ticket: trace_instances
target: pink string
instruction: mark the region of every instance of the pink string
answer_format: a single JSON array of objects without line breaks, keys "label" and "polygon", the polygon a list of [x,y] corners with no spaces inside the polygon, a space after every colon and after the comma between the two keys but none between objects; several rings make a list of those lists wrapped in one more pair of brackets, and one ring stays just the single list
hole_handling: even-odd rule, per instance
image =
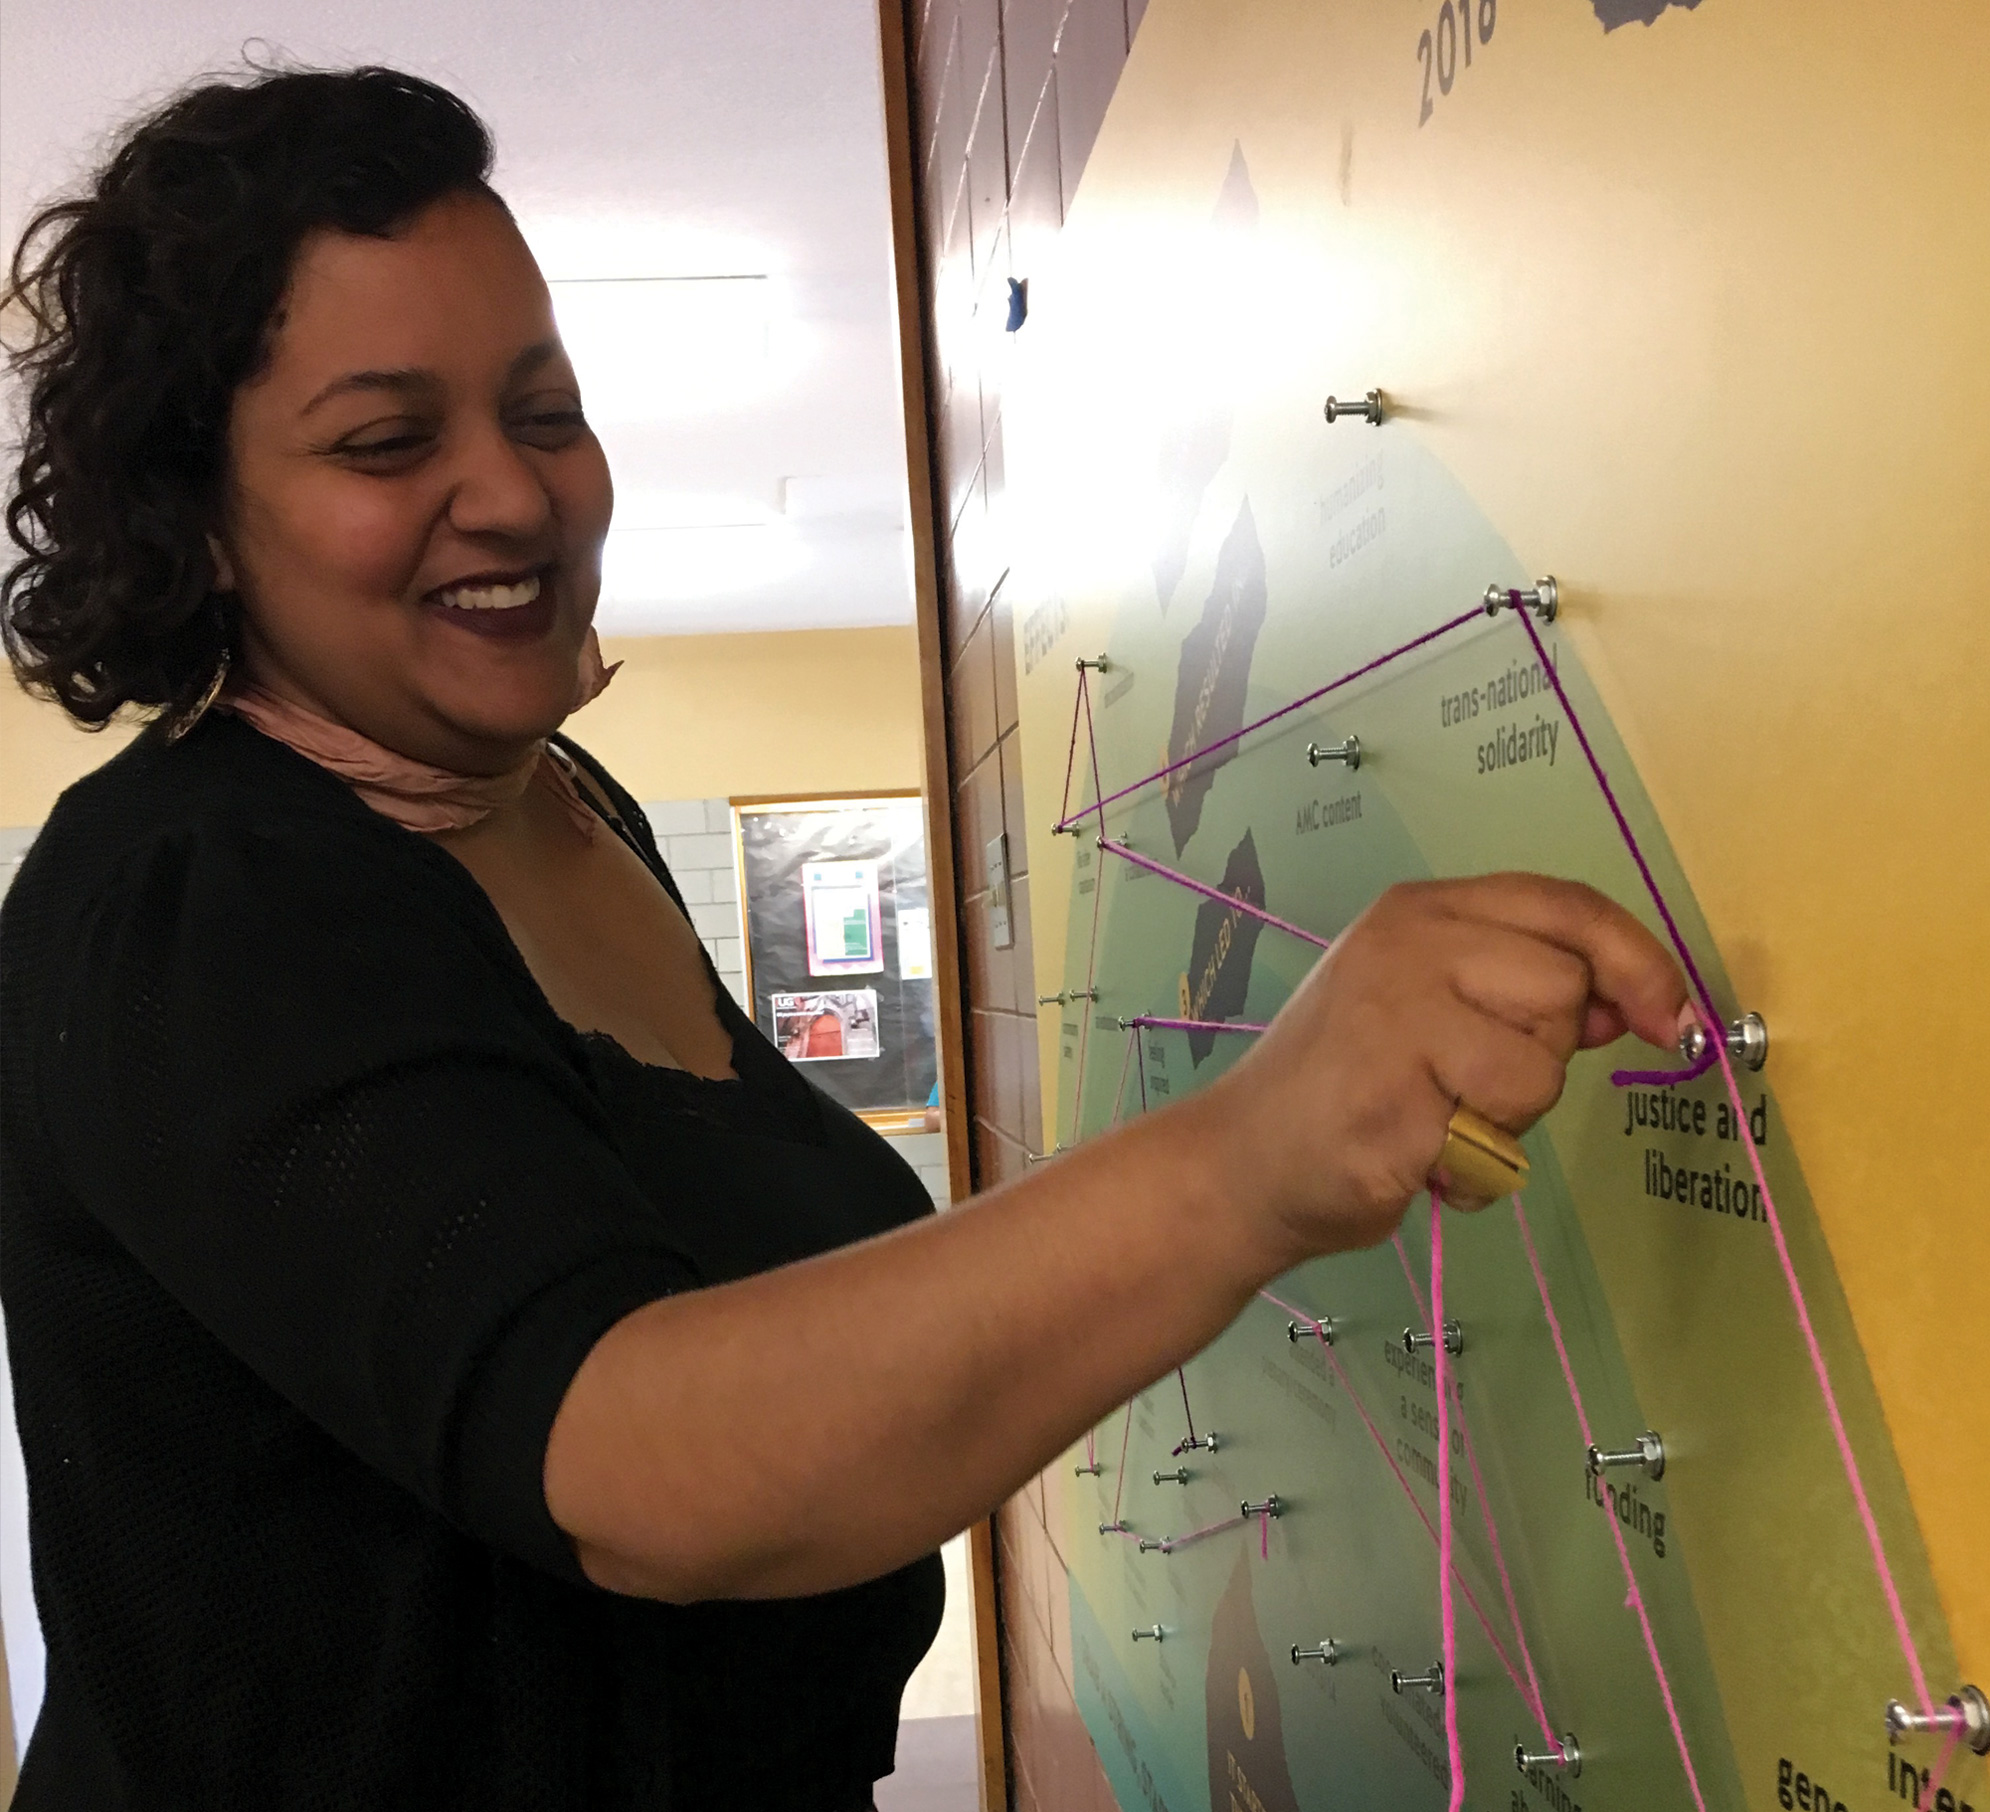
[{"label": "pink string", "polygon": [[[1913,1686],[1925,1715],[1934,1715],[1933,1700],[1869,1498],[1774,1201],[1753,1138],[1743,1138],[1783,1275],[1850,1487]],[[1649,865],[1528,613],[1516,606],[1514,613],[1529,637],[1674,946],[1696,988],[1705,1011],[1708,1040],[1740,1123],[1746,1125],[1746,1111],[1721,1030],[1724,1023]]]},{"label": "pink string", "polygon": [[[1191,1443],[1196,1440],[1196,1433],[1184,1369],[1177,1365],[1176,1372],[1183,1403],[1188,1433],[1188,1439]],[[1178,1446],[1174,1451],[1175,1456],[1185,1450],[1184,1446]]]},{"label": "pink string", "polygon": [[1179,1537],[1169,1537],[1158,1543],[1156,1551],[1167,1554],[1221,1532],[1241,1526],[1248,1518],[1237,1515],[1192,1531]]},{"label": "pink string", "polygon": [[1932,1806],[1936,1804],[1963,1733],[1963,1715],[1959,1708],[1954,1708],[1956,1716],[1950,1726],[1935,1770],[1926,1787],[1928,1804]]},{"label": "pink string", "polygon": [[1610,1081],[1613,1087],[1646,1086],[1674,1086],[1697,1079],[1715,1067],[1719,1059],[1713,1045],[1720,1035],[1718,1025],[1707,1028],[1707,1046],[1689,1068],[1681,1070],[1646,1070],[1622,1069],[1611,1072]]},{"label": "pink string", "polygon": [[1269,913],[1248,901],[1201,882],[1138,853],[1122,842],[1115,842],[1102,836],[1098,840],[1098,847],[1122,857],[1134,865],[1165,877],[1194,892],[1221,903],[1321,949],[1328,948],[1331,941]]},{"label": "pink string", "polygon": [[1125,1412],[1125,1425],[1111,1522],[1117,1525],[1121,1520],[1121,1509],[1134,1404],[1128,1402]]},{"label": "pink string", "polygon": [[1722,1022],[1712,995],[1675,920],[1582,725],[1569,700],[1558,673],[1527,611],[1517,605],[1518,594],[1510,594],[1516,599],[1514,614],[1527,634],[1578,741],[1620,832],[1698,995],[1707,1017],[1710,1040],[1718,1046],[1715,1030]]},{"label": "pink string", "polygon": [[[1431,1522],[1408,1479],[1373,1420],[1318,1321],[1265,1289],[1257,1294],[1296,1321],[1309,1327],[1320,1342],[1325,1358],[1403,1494],[1434,1543],[1438,1541],[1438,1531]],[[1487,1638],[1488,1643],[1524,1703],[1527,1690],[1502,1641],[1462,1574],[1455,1579]]]},{"label": "pink string", "polygon": [[[1741,1139],[1750,1161],[1780,1265],[1875,1566],[1913,1686],[1925,1715],[1934,1715],[1933,1700],[1892,1569],[1887,1560],[1884,1545],[1777,1210],[1752,1135]],[[1746,1127],[1747,1117],[1735,1072],[1717,1032],[1710,1033],[1738,1124]]]},{"label": "pink string", "polygon": [[[1073,1143],[1083,1138],[1082,1110],[1089,1036],[1096,1010],[1095,989],[1100,914],[1104,892],[1103,864],[1095,864],[1093,891],[1094,907],[1091,926],[1084,999],[1081,1012],[1072,1127]],[[1091,717],[1087,671],[1081,667],[1079,674],[1079,696],[1089,725]],[[1094,790],[1096,795],[1098,784],[1095,738],[1093,744]]]},{"label": "pink string", "polygon": [[1478,1499],[1482,1524],[1485,1529],[1509,1618],[1527,1677],[1527,1689],[1521,1696],[1534,1716],[1547,1745],[1559,1754],[1561,1745],[1551,1726],[1545,1708],[1545,1701],[1525,1634],[1510,1573],[1503,1552],[1469,1426],[1465,1418],[1462,1394],[1454,1386],[1454,1408],[1463,1432],[1465,1452]]},{"label": "pink string", "polygon": [[[1078,669],[1078,686],[1074,695],[1073,722],[1060,810],[1060,814],[1068,814],[1072,779],[1075,771],[1075,757],[1078,738],[1079,716],[1087,691],[1086,670],[1082,665]],[[1069,821],[1068,816],[1061,815],[1057,830],[1064,831]]]},{"label": "pink string", "polygon": [[1134,1038],[1130,1038],[1127,1051],[1123,1060],[1122,1070],[1115,1096],[1111,1124],[1117,1126],[1121,1121],[1127,1084],[1133,1060],[1135,1033]]},{"label": "pink string", "polygon": [[[1465,1416],[1462,1391],[1454,1386],[1454,1400],[1481,1516],[1514,1636],[1527,1677],[1524,1687],[1516,1680],[1520,1695],[1536,1719],[1547,1745],[1559,1752],[1560,1745],[1546,1713],[1545,1702],[1517,1604],[1517,1598],[1494,1519],[1469,1424]],[[1435,1326],[1398,1230],[1391,1241],[1408,1284],[1418,1317],[1434,1333]]]},{"label": "pink string", "polygon": [[[1646,1085],[1669,1086],[1694,1079],[1718,1065],[1738,1120],[1746,1121],[1746,1107],[1721,1034],[1722,1020],[1711,993],[1648,862],[1530,616],[1513,593],[1514,613],[1532,644],[1628,850],[1698,996],[1708,1035],[1708,1048],[1696,1064],[1683,1071],[1618,1071],[1610,1078],[1616,1086]],[[1864,1482],[1764,1169],[1752,1140],[1743,1141],[1762,1201],[1782,1272],[1846,1475],[1908,1670],[1924,1715],[1936,1716],[1932,1696]],[[1259,1293],[1312,1327],[1366,1428],[1439,1548],[1442,1574],[1441,1596],[1448,1607],[1455,1568],[1451,1565],[1448,1430],[1450,1401],[1447,1364],[1441,1340],[1436,1345],[1441,1443],[1440,1519],[1445,1528],[1433,1531],[1404,1475],[1359,1398],[1319,1324],[1267,1292]],[[1105,806],[1229,745],[1254,730],[1287,715],[1331,691],[1476,618],[1476,610],[1455,619],[1204,749],[1154,772],[1113,795],[1102,797],[1094,724],[1091,719],[1085,671],[1080,669],[1080,694],[1074,706],[1072,749],[1067,765],[1064,805],[1068,812],[1070,775],[1075,758],[1078,711],[1084,709],[1090,728],[1096,814],[1103,826]],[[1695,1804],[1704,1812],[1705,1805],[1670,1685],[1662,1663],[1646,1607],[1621,1536],[1612,1517],[1611,1530],[1628,1585],[1627,1604],[1637,1616]],[[1330,941],[1140,854],[1124,844],[1111,842],[1101,834],[1097,845],[1205,897],[1209,897],[1322,949]],[[1522,1238],[1586,1445],[1594,1443],[1564,1341],[1518,1197],[1513,1201]],[[1537,1680],[1532,1696],[1524,1686],[1469,1588],[1461,1578],[1457,1581],[1520,1695],[1545,1719],[1539,1700]],[[1513,1601],[1510,1581],[1488,1516],[1488,1526],[1514,1626],[1531,1677],[1534,1671]],[[1455,1642],[1455,1619],[1447,1608],[1447,1738],[1455,1743],[1455,1708],[1450,1695],[1450,1651]],[[1437,1204],[1433,1201],[1433,1298],[1440,1301],[1441,1233],[1437,1231]],[[1085,1032],[1089,1030],[1089,1013],[1081,1030],[1077,1099],[1074,1103],[1074,1123],[1082,1099]],[[1103,886],[1095,886],[1091,963],[1095,974],[1099,909]],[[1242,1030],[1231,1021],[1183,1025],[1182,1029]],[[1453,1812],[1462,1796],[1462,1766],[1454,1766]],[[1143,1053],[1138,1054],[1143,1111],[1147,1105]],[[1953,1730],[1942,1763],[1944,1773],[1954,1747]],[[1123,1490],[1126,1453],[1123,1445],[1118,1489]],[[1068,816],[1059,822],[1059,831],[1070,829],[1074,820]],[[1408,1261],[1398,1239],[1397,1251],[1408,1275]],[[1473,1466],[1484,1510],[1483,1483]],[[1433,1330],[1441,1320],[1441,1309],[1432,1313]],[[1131,1408],[1129,1404],[1126,1439],[1130,1440]],[[1465,1432],[1469,1458],[1472,1445],[1468,1427]],[[1117,1524],[1119,1496],[1116,1490],[1115,1519]],[[1412,1293],[1416,1294],[1414,1276],[1410,1277]],[[1263,1541],[1268,1547],[1268,1528]]]},{"label": "pink string", "polygon": [[1131,1028],[1167,1029],[1188,1032],[1258,1034],[1270,1029],[1262,1023],[1170,1018],[1146,1015],[1136,1015],[1124,1022]]},{"label": "pink string", "polygon": [[1453,1589],[1455,1532],[1451,1490],[1452,1467],[1450,1448],[1450,1369],[1443,1328],[1443,1245],[1441,1196],[1434,1188],[1430,1193],[1431,1309],[1438,1423],[1439,1556],[1444,1718],[1450,1781],[1449,1812],[1462,1812],[1465,1787],[1465,1771],[1457,1708],[1457,1623]]},{"label": "pink string", "polygon": [[1267,1561],[1269,1556],[1269,1529],[1271,1519],[1268,1512],[1260,1515],[1261,1535],[1261,1559]]},{"label": "pink string", "polygon": [[[1096,802],[1100,810],[1186,767],[1206,759],[1257,730],[1286,717],[1415,650],[1471,622],[1483,619],[1483,607],[1476,607],[1245,726],[1240,729],[1149,774]],[[1064,817],[1055,828],[1059,832],[1069,831],[1076,821],[1076,817]],[[1068,810],[1068,784],[1065,804]]]},{"label": "pink string", "polygon": [[1399,1230],[1391,1235],[1391,1241],[1408,1285],[1417,1315],[1428,1329],[1433,1326],[1429,1309],[1426,1305],[1424,1294],[1413,1269]]},{"label": "pink string", "polygon": [[1104,802],[1099,796],[1102,790],[1102,779],[1097,747],[1095,719],[1087,683],[1084,692],[1085,720],[1092,767],[1093,788],[1099,835],[1103,836],[1105,831]]},{"label": "pink string", "polygon": [[[1605,1513],[1628,1589],[1626,1603],[1636,1614],[1691,1795],[1698,1812],[1706,1812],[1706,1805],[1692,1761],[1686,1735],[1639,1586],[1616,1517]],[[1559,1321],[1554,1309],[1523,1206],[1517,1194],[1512,1198],[1517,1226],[1574,1410],[1585,1449],[1596,1444]]]}]

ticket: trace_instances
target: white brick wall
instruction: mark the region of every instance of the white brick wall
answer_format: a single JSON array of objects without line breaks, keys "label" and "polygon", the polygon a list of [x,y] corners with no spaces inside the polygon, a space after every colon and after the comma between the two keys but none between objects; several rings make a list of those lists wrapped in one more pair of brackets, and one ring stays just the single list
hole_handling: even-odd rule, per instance
[{"label": "white brick wall", "polygon": [[936,1204],[944,1208],[951,1202],[945,1134],[940,1132],[898,1135],[890,1140],[896,1150],[916,1170]]},{"label": "white brick wall", "polygon": [[0,897],[4,897],[22,858],[38,832],[38,827],[25,828],[0,828]]},{"label": "white brick wall", "polygon": [[691,920],[728,990],[750,1015],[752,1008],[746,997],[743,936],[729,802],[724,798],[644,802],[642,808],[685,901]]}]

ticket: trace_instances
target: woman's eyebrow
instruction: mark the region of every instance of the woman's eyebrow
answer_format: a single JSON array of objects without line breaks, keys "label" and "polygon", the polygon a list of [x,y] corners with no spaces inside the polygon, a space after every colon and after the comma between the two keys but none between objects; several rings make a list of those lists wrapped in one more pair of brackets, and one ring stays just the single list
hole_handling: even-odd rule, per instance
[{"label": "woman's eyebrow", "polygon": [[343,375],[320,390],[304,407],[300,414],[307,417],[326,402],[343,395],[365,392],[389,392],[403,395],[420,392],[432,392],[442,386],[436,373],[421,369],[394,369],[364,370]]},{"label": "woman's eyebrow", "polygon": [[550,337],[525,348],[512,362],[507,376],[514,381],[529,375],[558,355],[561,349],[559,339]]},{"label": "woman's eyebrow", "polygon": [[[393,368],[356,371],[339,377],[315,394],[299,413],[307,417],[325,403],[343,395],[368,392],[388,392],[402,395],[440,390],[443,382],[437,373],[423,368]],[[512,382],[526,376],[556,357],[561,349],[557,338],[548,338],[525,348],[512,360],[507,376]]]}]

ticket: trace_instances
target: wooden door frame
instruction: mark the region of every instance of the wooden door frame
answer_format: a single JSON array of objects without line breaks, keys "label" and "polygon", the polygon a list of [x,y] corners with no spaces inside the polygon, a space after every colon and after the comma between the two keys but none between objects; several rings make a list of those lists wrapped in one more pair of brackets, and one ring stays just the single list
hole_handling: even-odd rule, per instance
[{"label": "wooden door frame", "polygon": [[[947,718],[946,649],[939,582],[933,443],[926,382],[926,327],[921,284],[909,61],[903,0],[877,0],[878,42],[890,195],[896,333],[908,484],[907,515],[920,669],[928,855],[938,1019],[940,1075],[951,1199],[963,1203],[973,1192],[971,1121],[967,1080],[962,960],[953,828],[954,791]],[[976,1686],[977,1771],[981,1812],[1006,1812],[1009,1802],[994,1522],[989,1517],[967,1531]]]}]

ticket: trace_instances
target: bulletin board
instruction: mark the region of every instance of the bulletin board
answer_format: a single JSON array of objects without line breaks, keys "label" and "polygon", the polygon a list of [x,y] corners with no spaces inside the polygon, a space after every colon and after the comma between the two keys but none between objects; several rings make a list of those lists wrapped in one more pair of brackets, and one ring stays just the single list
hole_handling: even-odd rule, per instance
[{"label": "bulletin board", "polygon": [[734,800],[735,843],[746,944],[746,987],[758,1025],[819,1088],[882,1130],[910,1130],[922,1124],[937,1082],[936,1015],[931,917],[922,801],[916,792],[847,798]]}]

